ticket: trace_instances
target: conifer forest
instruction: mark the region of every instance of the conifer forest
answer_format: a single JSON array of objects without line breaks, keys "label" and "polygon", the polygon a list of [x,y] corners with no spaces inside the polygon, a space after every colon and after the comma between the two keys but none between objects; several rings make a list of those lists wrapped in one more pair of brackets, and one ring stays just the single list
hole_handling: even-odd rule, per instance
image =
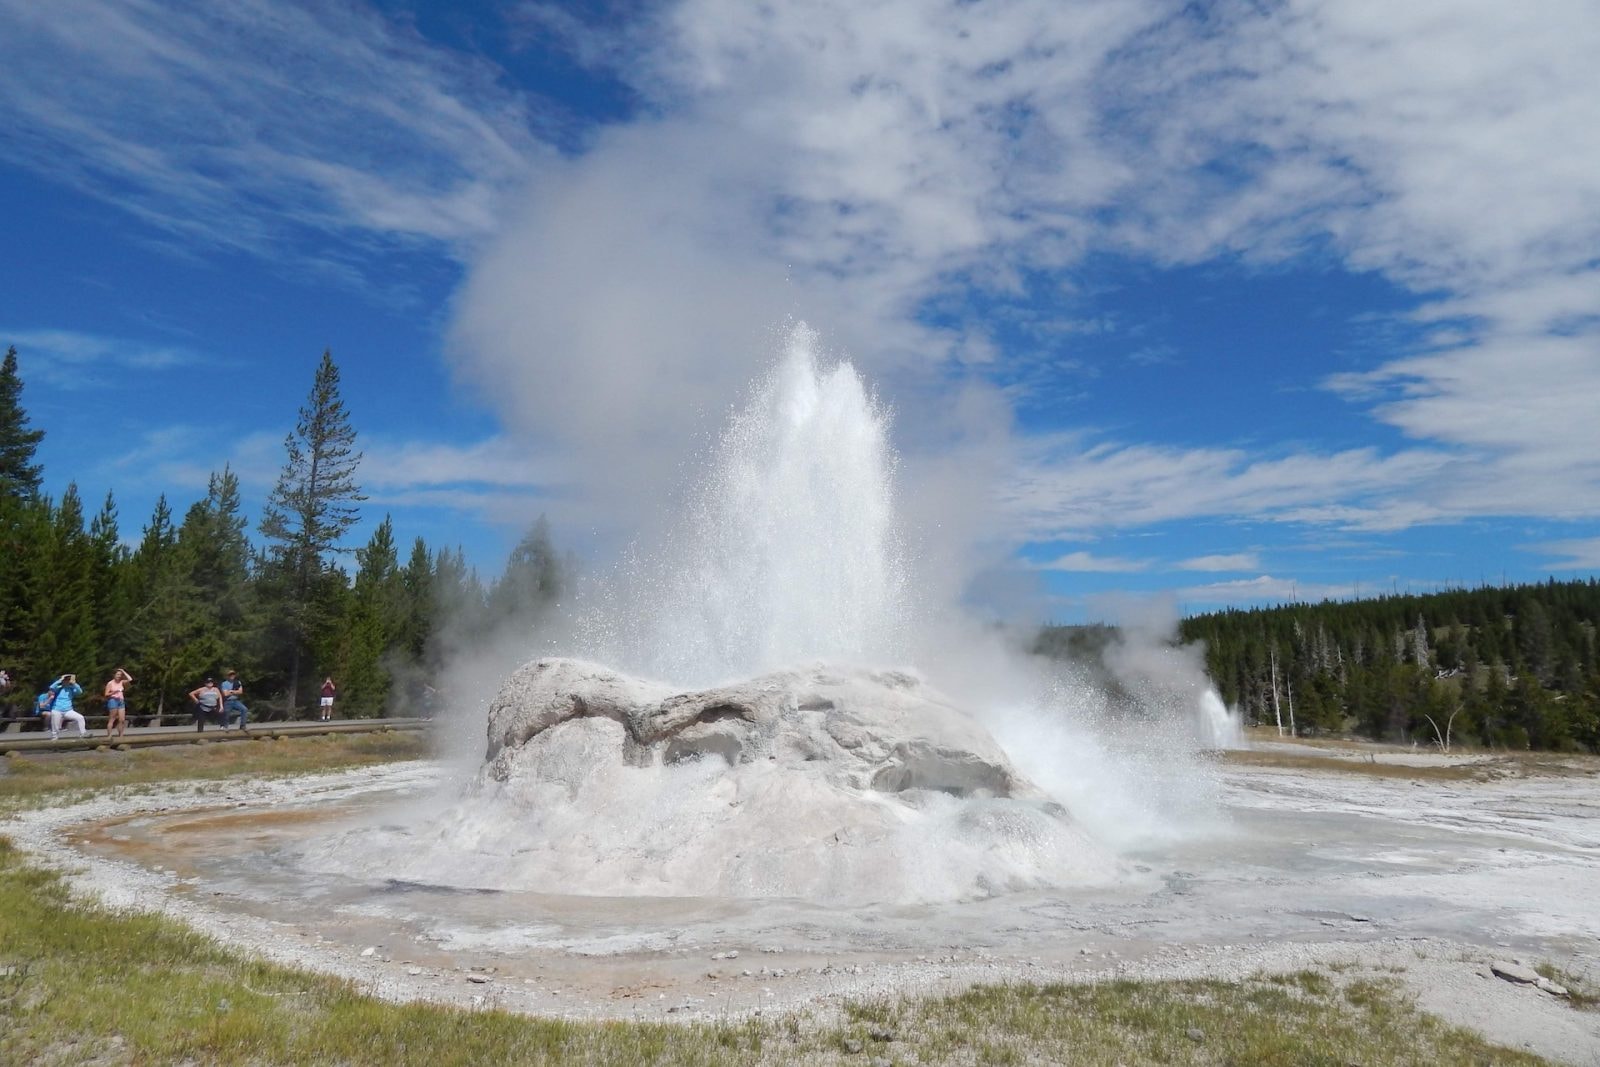
[{"label": "conifer forest", "polygon": [[[1600,751],[1600,666],[1595,625],[1600,619],[1600,581],[1586,579],[1316,603],[1300,603],[1193,615],[1180,622],[1178,639],[1202,645],[1207,671],[1227,704],[1240,708],[1247,723],[1270,726],[1298,736],[1345,736],[1442,747]],[[1093,664],[1114,632],[1102,626],[1046,626],[1035,647],[1047,656]]]},{"label": "conifer forest", "polygon": [[340,715],[362,717],[420,711],[449,652],[511,621],[530,622],[558,602],[572,570],[571,560],[558,556],[543,518],[529,529],[498,579],[482,582],[458,547],[403,541],[386,516],[361,546],[345,539],[362,514],[357,435],[340,396],[338,367],[324,352],[294,431],[286,439],[283,468],[252,531],[236,474],[225,467],[211,474],[205,494],[194,500],[159,499],[132,539],[112,493],[102,501],[84,501],[72,483],[56,499],[44,494],[37,449],[44,435],[27,418],[17,352],[13,347],[0,366],[0,665],[13,679],[0,712],[26,713],[33,695],[63,673],[77,674],[91,712],[99,710],[101,684],[120,665],[134,677],[128,711],[133,722],[187,713],[186,695],[207,676],[235,669],[245,681],[256,717],[293,718],[306,714],[325,675],[337,679]]}]

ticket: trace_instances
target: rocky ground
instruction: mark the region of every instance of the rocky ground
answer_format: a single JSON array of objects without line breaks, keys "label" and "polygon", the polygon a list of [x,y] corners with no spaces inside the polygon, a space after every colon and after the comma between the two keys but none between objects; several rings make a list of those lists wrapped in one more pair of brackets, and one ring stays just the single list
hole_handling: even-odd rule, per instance
[{"label": "rocky ground", "polygon": [[[1225,825],[1216,832],[1127,855],[1132,877],[1117,889],[1034,892],[946,905],[825,907],[790,901],[570,897],[527,892],[475,892],[371,877],[343,879],[310,872],[298,863],[305,840],[402,817],[406,804],[431,804],[445,771],[431,764],[404,764],[304,779],[199,784],[21,814],[4,831],[42,861],[71,872],[73,887],[117,905],[173,912],[218,937],[288,963],[351,976],[388,999],[426,998],[580,1017],[681,1018],[827,1009],[841,998],[951,990],[979,982],[1244,975],[1309,967],[1399,977],[1425,1008],[1501,1041],[1571,1063],[1600,1064],[1600,1016],[1525,981],[1520,969],[1546,963],[1600,985],[1600,779],[1584,764],[1532,776],[1427,780],[1279,767],[1229,767],[1222,772]],[[1459,764],[1423,753],[1405,757],[1447,767]]]}]

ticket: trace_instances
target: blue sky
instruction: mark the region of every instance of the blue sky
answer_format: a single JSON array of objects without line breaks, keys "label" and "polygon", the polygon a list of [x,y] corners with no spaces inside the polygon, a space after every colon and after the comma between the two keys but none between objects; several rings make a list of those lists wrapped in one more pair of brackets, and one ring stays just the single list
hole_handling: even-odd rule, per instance
[{"label": "blue sky", "polygon": [[1083,619],[1118,592],[1161,593],[1187,608],[1596,573],[1600,563],[1600,91],[1600,10],[1585,0],[1551,0],[1532,14],[1480,0],[1166,3],[1162,0],[539,3],[0,0],[0,342],[17,345],[51,490],[74,480],[92,502],[114,487],[130,539],[162,491],[182,510],[223,462],[240,472],[255,517],[319,355],[332,348],[364,449],[369,524],[391,510],[402,535],[461,545],[490,574],[529,521],[548,513],[562,541],[596,562],[650,525],[726,411],[760,370],[786,317],[804,317],[894,405],[907,508],[939,561],[1037,588],[1044,614]]}]

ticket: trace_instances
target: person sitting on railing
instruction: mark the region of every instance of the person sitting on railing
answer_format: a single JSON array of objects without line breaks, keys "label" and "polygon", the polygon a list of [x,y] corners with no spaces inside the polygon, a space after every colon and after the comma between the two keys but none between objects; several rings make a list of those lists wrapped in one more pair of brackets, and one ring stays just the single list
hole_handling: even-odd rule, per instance
[{"label": "person sitting on railing", "polygon": [[82,696],[82,688],[77,684],[75,674],[63,674],[47,691],[53,695],[49,710],[50,720],[50,735],[52,740],[59,739],[62,719],[75,723],[78,738],[88,737],[84,716],[73,707],[74,698]]}]

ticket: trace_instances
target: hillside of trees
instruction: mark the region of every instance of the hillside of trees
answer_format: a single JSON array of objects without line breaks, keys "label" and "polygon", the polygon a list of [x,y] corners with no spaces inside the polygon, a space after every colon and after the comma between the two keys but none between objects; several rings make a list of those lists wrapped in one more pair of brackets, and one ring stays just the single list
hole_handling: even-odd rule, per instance
[{"label": "hillside of trees", "polygon": [[571,579],[571,559],[558,556],[543,518],[529,530],[498,579],[484,584],[457,547],[431,546],[416,537],[405,550],[387,516],[362,547],[346,544],[345,535],[360,519],[359,450],[338,389],[338,369],[325,352],[295,430],[286,440],[284,470],[262,508],[253,539],[237,477],[226,467],[211,474],[207,493],[177,511],[164,495],[130,546],[113,494],[90,513],[73,484],[55,500],[41,493],[43,471],[35,459],[43,431],[30,427],[15,348],[0,363],[0,664],[15,682],[0,702],[24,712],[33,694],[64,672],[77,673],[93,712],[110,671],[124,665],[138,682],[130,690],[130,717],[183,713],[186,696],[205,676],[236,668],[245,681],[254,715],[306,713],[325,674],[337,679],[341,715],[366,716],[412,710],[452,648],[465,647],[510,619],[529,621],[558,601]]},{"label": "hillside of trees", "polygon": [[[1589,579],[1333,602],[1231,610],[1188,617],[1180,625],[1180,640],[1204,643],[1208,671],[1226,701],[1242,710],[1247,722],[1278,726],[1302,736],[1355,735],[1377,740],[1524,749],[1600,752],[1600,665],[1596,623],[1600,623],[1600,582]],[[1065,658],[1093,658],[1106,639],[1107,627],[1050,627],[1040,636],[1039,651]]]}]

